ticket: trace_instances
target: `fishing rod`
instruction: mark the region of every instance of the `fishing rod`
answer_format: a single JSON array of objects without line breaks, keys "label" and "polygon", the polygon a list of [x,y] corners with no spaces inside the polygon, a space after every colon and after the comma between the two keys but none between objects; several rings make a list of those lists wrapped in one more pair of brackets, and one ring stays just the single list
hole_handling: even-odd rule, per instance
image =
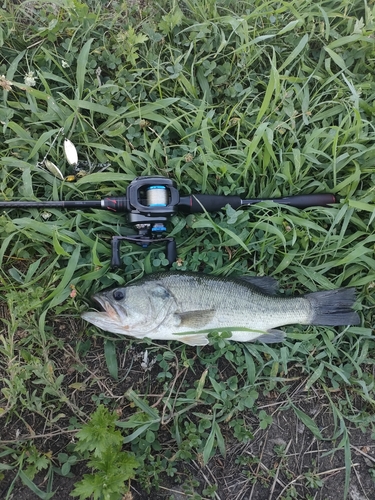
[{"label": "fishing rod", "polygon": [[[242,199],[237,196],[195,194],[181,197],[174,181],[168,178],[160,176],[141,176],[132,180],[127,188],[125,196],[115,197],[108,197],[101,200],[63,201],[0,201],[0,209],[11,208],[60,208],[76,210],[85,209],[103,209],[126,214],[128,221],[139,233],[131,236],[113,236],[111,244],[111,268],[121,267],[120,248],[120,243],[124,240],[138,244],[145,248],[155,241],[166,243],[166,257],[171,266],[178,256],[174,238],[166,236],[166,222],[174,213],[181,212],[189,214],[208,212],[215,212],[228,205],[235,209],[252,205],[264,201],[271,201],[279,204],[293,206],[302,209],[313,206],[326,206],[336,202],[335,196],[331,194],[309,194],[270,199]],[[80,165],[87,162],[79,162],[77,150],[69,139],[65,138],[63,147],[66,160],[78,175],[80,171]],[[47,159],[49,152],[59,136],[63,131],[62,127],[52,142],[45,156],[38,166],[45,167],[60,180],[69,180],[72,176],[64,177],[59,168]]]},{"label": "fishing rod", "polygon": [[314,206],[326,206],[336,202],[335,196],[329,193],[300,195],[269,199],[242,199],[238,196],[195,194],[194,195],[181,196],[173,180],[160,176],[142,176],[136,178],[128,185],[125,196],[115,197],[107,197],[101,200],[75,201],[0,201],[0,209],[19,208],[60,208],[76,210],[87,209],[103,209],[127,215],[128,222],[134,226],[138,234],[130,236],[113,236],[111,248],[111,267],[121,267],[120,248],[121,241],[126,240],[145,247],[154,242],[166,242],[166,256],[170,265],[176,260],[177,256],[176,244],[174,238],[166,236],[166,223],[169,217],[178,212],[189,214],[208,212],[215,212],[228,205],[235,209],[248,206],[265,201],[271,201],[283,205],[288,205],[302,209]]}]

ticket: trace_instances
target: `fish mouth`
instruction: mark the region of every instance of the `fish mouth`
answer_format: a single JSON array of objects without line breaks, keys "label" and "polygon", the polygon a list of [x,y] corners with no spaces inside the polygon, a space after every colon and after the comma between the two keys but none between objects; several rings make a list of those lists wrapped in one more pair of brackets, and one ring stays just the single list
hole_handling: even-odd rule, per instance
[{"label": "fish mouth", "polygon": [[120,334],[127,334],[130,327],[126,312],[121,307],[117,308],[113,306],[107,298],[99,295],[93,295],[92,299],[97,310],[86,311],[81,314],[82,318],[95,326],[105,331]]},{"label": "fish mouth", "polygon": [[93,301],[100,311],[106,311],[107,308],[106,305],[108,302],[100,296],[98,295],[93,295],[92,298]]},{"label": "fish mouth", "polygon": [[126,313],[123,309],[121,312],[108,301],[105,297],[98,295],[94,295],[92,298],[96,305],[99,309],[100,312],[105,313],[106,313],[111,320],[119,322]]}]

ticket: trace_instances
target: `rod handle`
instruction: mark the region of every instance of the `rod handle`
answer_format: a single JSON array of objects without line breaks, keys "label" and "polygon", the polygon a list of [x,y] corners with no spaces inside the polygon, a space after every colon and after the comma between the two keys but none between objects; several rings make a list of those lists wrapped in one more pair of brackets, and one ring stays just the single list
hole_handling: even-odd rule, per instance
[{"label": "rod handle", "polygon": [[325,206],[336,203],[336,199],[334,195],[329,193],[324,193],[320,194],[312,194],[291,196],[273,200],[277,203],[293,206],[301,209],[310,207],[315,206]]},{"label": "rod handle", "polygon": [[236,196],[214,195],[210,195],[194,194],[196,195],[185,196],[181,197],[178,205],[178,209],[186,213],[201,213],[205,211],[209,212],[213,212],[221,210],[225,205],[229,204],[232,208],[236,209],[240,207],[242,203],[241,197]]}]

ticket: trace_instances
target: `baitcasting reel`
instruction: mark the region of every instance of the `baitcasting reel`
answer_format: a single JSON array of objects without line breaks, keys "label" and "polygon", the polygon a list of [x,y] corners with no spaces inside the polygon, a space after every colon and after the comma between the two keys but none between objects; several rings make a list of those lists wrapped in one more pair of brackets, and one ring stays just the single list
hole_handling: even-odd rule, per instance
[{"label": "baitcasting reel", "polygon": [[[138,235],[130,236],[112,236],[112,256],[111,263],[112,267],[120,267],[121,263],[120,254],[120,241],[126,240],[145,247],[154,242],[166,242],[166,255],[170,266],[176,260],[177,254],[176,244],[174,238],[165,236],[167,219],[179,211],[186,213],[197,213],[218,211],[228,204],[234,209],[258,203],[267,199],[253,199],[243,200],[237,196],[211,195],[203,195],[199,194],[180,197],[179,193],[174,182],[170,179],[159,176],[145,176],[135,178],[128,186],[125,197],[106,198],[99,202],[103,208],[117,212],[125,212],[129,223],[133,225],[138,232]],[[300,208],[305,208],[316,205],[325,206],[336,202],[334,194],[310,194],[269,200],[280,204],[289,205]]]},{"label": "baitcasting reel", "polygon": [[178,206],[180,199],[179,193],[173,181],[167,178],[150,176],[136,177],[129,185],[127,189],[125,198],[107,198],[103,200],[103,207],[115,211],[126,211],[128,221],[138,231],[138,235],[130,236],[116,236],[112,237],[112,256],[111,263],[112,267],[120,267],[121,263],[120,254],[120,241],[125,240],[136,243],[145,248],[150,244],[154,242],[166,242],[166,255],[170,265],[176,260],[177,254],[176,244],[174,238],[164,236],[167,230],[166,223],[169,217],[178,210]]}]

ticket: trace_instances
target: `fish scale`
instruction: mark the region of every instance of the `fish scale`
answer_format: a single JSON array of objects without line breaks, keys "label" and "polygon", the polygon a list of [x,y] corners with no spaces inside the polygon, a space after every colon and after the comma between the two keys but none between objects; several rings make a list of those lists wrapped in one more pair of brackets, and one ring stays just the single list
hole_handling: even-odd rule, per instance
[{"label": "fish scale", "polygon": [[[258,330],[265,330],[292,323],[308,324],[312,314],[309,302],[303,298],[288,298],[267,295],[250,282],[239,279],[229,280],[224,278],[205,275],[203,277],[192,274],[178,273],[167,276],[159,275],[160,282],[169,290],[176,300],[181,311],[209,310],[215,309],[216,313],[207,328],[227,328],[229,324],[240,326],[237,321],[240,319]],[[261,283],[261,278],[255,277],[253,283]],[[241,318],[238,317],[241,311]],[[154,276],[157,281],[158,276]]]},{"label": "fish scale", "polygon": [[102,310],[85,312],[82,317],[98,327],[114,333],[128,335],[140,339],[147,337],[156,340],[178,340],[190,345],[204,345],[208,343],[208,334],[212,331],[231,331],[231,340],[246,342],[257,340],[268,343],[284,341],[285,333],[275,328],[292,324],[308,324],[332,326],[358,324],[360,316],[352,309],[355,299],[355,291],[352,287],[312,293],[299,297],[286,297],[277,293],[277,282],[271,277],[244,277],[236,278],[218,277],[199,273],[167,272],[148,275],[139,280],[124,287],[103,291],[93,297]]}]

